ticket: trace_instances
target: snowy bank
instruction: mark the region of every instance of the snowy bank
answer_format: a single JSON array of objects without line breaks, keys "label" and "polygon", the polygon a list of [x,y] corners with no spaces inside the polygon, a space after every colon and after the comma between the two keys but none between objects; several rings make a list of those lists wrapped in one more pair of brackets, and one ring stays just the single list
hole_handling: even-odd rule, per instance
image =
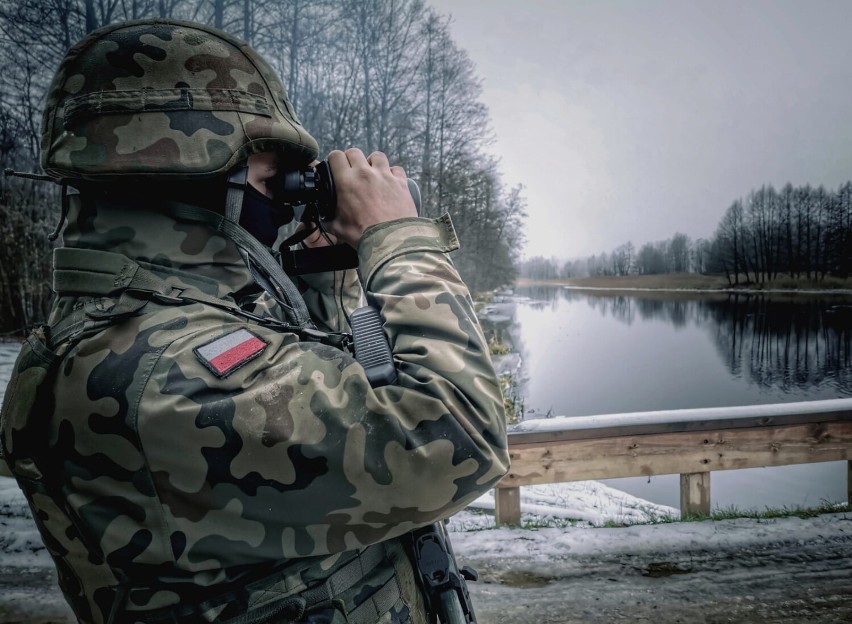
[{"label": "snowy bank", "polygon": [[[566,483],[526,486],[521,489],[521,525],[538,527],[551,526],[599,527],[609,524],[621,525],[647,522],[669,518],[679,518],[679,511],[674,508],[648,502],[596,481],[578,481]],[[494,512],[495,506],[494,491],[492,490],[479,498],[464,511],[453,517],[449,529],[456,531],[478,530],[495,527]]]},{"label": "snowy bank", "polygon": [[736,550],[745,546],[750,548],[788,543],[799,544],[817,541],[828,536],[847,540],[852,539],[852,512],[825,514],[810,518],[791,517],[772,519],[757,519],[745,518],[714,521],[669,523],[598,529],[562,528],[521,529],[503,528],[484,531],[471,531],[452,535],[455,550],[474,558],[486,558],[491,560],[523,561],[528,564],[558,561],[571,557],[579,558],[607,553],[615,553],[624,555],[692,551]]},{"label": "snowy bank", "polygon": [[26,500],[13,479],[0,476],[0,568],[28,568],[52,565],[50,558],[42,543],[40,536],[31,517]]}]

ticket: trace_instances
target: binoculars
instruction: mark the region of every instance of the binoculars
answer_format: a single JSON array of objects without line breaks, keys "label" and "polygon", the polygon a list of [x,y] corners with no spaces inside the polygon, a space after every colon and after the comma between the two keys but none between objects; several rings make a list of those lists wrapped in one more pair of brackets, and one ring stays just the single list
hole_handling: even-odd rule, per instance
[{"label": "binoculars", "polygon": [[[312,223],[322,231],[324,222],[332,221],[336,217],[337,195],[332,173],[327,161],[321,161],[315,165],[286,171],[266,183],[271,189],[276,202],[293,211],[291,217],[306,224]],[[291,275],[346,269],[358,266],[358,257],[354,249],[344,244],[333,245],[329,247],[290,249],[291,245],[302,241],[306,233],[313,231],[306,229],[296,233],[283,243],[280,250],[283,268]],[[421,213],[421,195],[418,185],[410,178],[406,181],[418,215]]]},{"label": "binoculars", "polygon": [[[333,220],[336,214],[337,194],[332,173],[327,161],[322,161],[315,165],[288,171],[277,177],[272,188],[275,199],[293,207],[297,219],[306,222],[311,221],[315,223]],[[409,178],[408,186],[418,214],[421,212],[421,196],[419,188],[415,182]],[[305,206],[301,212],[296,208],[301,206]]]}]

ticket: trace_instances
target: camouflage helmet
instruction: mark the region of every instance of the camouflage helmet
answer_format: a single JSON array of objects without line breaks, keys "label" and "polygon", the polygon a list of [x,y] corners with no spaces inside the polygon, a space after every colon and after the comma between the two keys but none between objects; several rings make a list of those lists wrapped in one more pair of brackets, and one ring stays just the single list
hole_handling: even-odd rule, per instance
[{"label": "camouflage helmet", "polygon": [[253,152],[276,151],[298,166],[317,158],[318,143],[300,124],[281,83],[270,66],[245,43],[219,30],[195,23],[173,20],[140,20],[107,26],[90,34],[67,53],[49,89],[42,126],[41,165],[47,174],[58,179],[106,181],[129,177],[166,177],[176,180],[222,175]]}]

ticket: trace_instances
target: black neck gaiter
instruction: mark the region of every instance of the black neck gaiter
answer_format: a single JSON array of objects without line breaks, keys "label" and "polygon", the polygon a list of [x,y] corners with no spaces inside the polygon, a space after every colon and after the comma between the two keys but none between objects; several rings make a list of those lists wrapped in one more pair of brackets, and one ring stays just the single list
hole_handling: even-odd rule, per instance
[{"label": "black neck gaiter", "polygon": [[277,203],[247,183],[245,190],[239,224],[263,244],[270,248],[274,243],[280,227],[292,221],[294,215],[291,207]]}]

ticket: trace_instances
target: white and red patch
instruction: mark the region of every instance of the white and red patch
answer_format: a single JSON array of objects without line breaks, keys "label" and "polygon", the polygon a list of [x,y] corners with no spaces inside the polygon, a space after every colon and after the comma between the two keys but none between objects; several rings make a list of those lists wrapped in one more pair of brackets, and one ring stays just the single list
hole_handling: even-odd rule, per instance
[{"label": "white and red patch", "polygon": [[225,335],[205,345],[195,348],[194,352],[200,361],[217,376],[224,377],[261,354],[269,344],[246,329],[241,329]]}]

